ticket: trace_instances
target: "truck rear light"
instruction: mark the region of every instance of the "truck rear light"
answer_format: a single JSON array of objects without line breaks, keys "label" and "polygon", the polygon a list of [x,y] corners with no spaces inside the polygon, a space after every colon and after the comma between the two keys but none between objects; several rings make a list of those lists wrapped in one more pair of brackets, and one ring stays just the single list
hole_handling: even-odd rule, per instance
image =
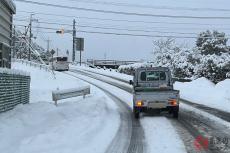
[{"label": "truck rear light", "polygon": [[170,105],[175,106],[177,105],[177,100],[175,99],[170,99],[169,102]]},{"label": "truck rear light", "polygon": [[140,101],[136,101],[136,106],[139,107],[143,106],[143,101],[139,100]]}]

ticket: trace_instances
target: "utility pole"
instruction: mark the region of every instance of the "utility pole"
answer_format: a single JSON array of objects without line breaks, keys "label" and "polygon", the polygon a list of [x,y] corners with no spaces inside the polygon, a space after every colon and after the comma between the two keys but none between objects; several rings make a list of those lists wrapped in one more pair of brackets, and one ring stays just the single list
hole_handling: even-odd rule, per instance
[{"label": "utility pole", "polygon": [[57,48],[57,57],[59,53],[59,48]]},{"label": "utility pole", "polygon": [[76,22],[74,18],[73,23],[73,49],[72,58],[72,62],[76,61],[75,60],[75,47],[76,33]]},{"label": "utility pole", "polygon": [[50,44],[51,40],[49,38],[45,41],[47,41],[47,52],[49,52],[50,48]]},{"label": "utility pole", "polygon": [[31,61],[31,49],[32,35],[32,18],[33,14],[30,15],[30,20],[29,29],[30,27],[29,34],[29,51],[28,60]]}]

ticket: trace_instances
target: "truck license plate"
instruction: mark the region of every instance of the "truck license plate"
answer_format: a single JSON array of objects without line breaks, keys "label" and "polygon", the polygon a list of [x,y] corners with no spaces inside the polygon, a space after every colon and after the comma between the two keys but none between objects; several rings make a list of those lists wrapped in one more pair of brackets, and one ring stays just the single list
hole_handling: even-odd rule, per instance
[{"label": "truck license plate", "polygon": [[158,103],[152,102],[148,104],[148,107],[151,108],[165,108],[166,107],[165,103]]}]

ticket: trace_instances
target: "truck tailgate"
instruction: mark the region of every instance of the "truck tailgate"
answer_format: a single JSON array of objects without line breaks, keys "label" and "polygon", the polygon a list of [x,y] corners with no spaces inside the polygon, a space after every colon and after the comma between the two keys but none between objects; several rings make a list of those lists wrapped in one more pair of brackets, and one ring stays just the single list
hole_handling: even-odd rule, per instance
[{"label": "truck tailgate", "polygon": [[143,92],[137,92],[135,93],[134,100],[143,100],[147,102],[168,102],[169,99],[179,99],[179,91],[177,90],[166,90],[164,91],[159,91]]}]

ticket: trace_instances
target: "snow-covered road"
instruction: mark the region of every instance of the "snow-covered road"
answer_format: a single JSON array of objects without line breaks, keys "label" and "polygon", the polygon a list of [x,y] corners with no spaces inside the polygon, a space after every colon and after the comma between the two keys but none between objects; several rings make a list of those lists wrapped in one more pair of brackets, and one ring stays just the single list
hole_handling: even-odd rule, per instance
[{"label": "snow-covered road", "polygon": [[[148,115],[144,114],[138,121],[134,119],[132,113],[132,96],[130,87],[127,83],[128,75],[125,82],[114,79],[116,72],[111,73],[107,72],[110,77],[103,76],[97,73],[87,72],[78,68],[71,72],[61,73],[57,72],[55,77],[49,72],[15,62],[12,67],[29,71],[31,75],[31,102],[27,105],[18,105],[15,109],[0,115],[0,149],[7,153],[51,153],[88,152],[101,153],[105,152],[152,153],[156,153],[160,152],[165,153],[171,152],[174,153],[197,152],[194,143],[195,138],[201,134],[209,138],[217,136],[219,137],[224,136],[228,137],[230,130],[230,123],[223,120],[213,115],[185,104],[181,105],[180,117],[178,121],[167,116]],[[58,107],[55,107],[51,97],[52,90],[73,88],[82,86],[87,84],[91,84],[91,94],[84,99],[80,97],[60,101]],[[229,147],[223,149],[223,144],[221,144],[221,149],[217,151],[203,150],[206,152],[229,152]]]},{"label": "snow-covered road", "polygon": [[[195,152],[190,150],[191,149],[190,145],[194,143],[195,138],[200,135],[203,135],[207,137],[211,143],[212,139],[217,137],[223,139],[223,137],[229,139],[229,134],[226,134],[226,130],[229,131],[229,128],[228,130],[224,127],[229,127],[229,122],[227,122],[217,117],[210,114],[209,113],[212,113],[217,114],[211,110],[206,113],[200,110],[196,111],[197,109],[194,108],[190,106],[191,107],[185,107],[188,105],[181,105],[182,110],[180,114],[181,118],[180,116],[179,123],[180,123],[194,136],[193,141],[183,138],[187,151],[191,152]],[[84,71],[77,69],[78,73],[86,75],[106,82],[110,84],[118,87],[129,92],[127,85],[122,87],[123,81],[119,83],[115,83],[117,82],[116,78],[114,81],[114,77],[108,77],[108,75],[104,76],[97,73],[92,72]],[[209,149],[204,149],[209,152],[228,152],[229,150],[229,146],[224,145],[224,148],[222,145],[224,144],[212,144]],[[184,135],[182,131],[184,130],[180,128],[179,132],[181,136]],[[215,150],[212,149],[215,148],[219,148]],[[188,140],[190,143],[189,145]],[[206,129],[205,131],[203,130]]]},{"label": "snow-covered road", "polygon": [[[141,124],[144,130],[144,134],[146,145],[146,152],[149,153],[161,152],[166,153],[170,150],[171,152],[180,153],[185,153],[186,151],[184,144],[176,130],[172,125],[168,119],[164,117],[159,118],[147,117],[145,118],[139,120],[141,120]],[[130,110],[132,107],[132,94],[109,84],[92,78],[85,75],[82,75],[78,73],[72,72],[67,72],[67,74],[70,74],[88,81],[108,91],[115,96],[119,97],[123,102],[130,106]],[[164,128],[161,127],[163,126]]]}]

